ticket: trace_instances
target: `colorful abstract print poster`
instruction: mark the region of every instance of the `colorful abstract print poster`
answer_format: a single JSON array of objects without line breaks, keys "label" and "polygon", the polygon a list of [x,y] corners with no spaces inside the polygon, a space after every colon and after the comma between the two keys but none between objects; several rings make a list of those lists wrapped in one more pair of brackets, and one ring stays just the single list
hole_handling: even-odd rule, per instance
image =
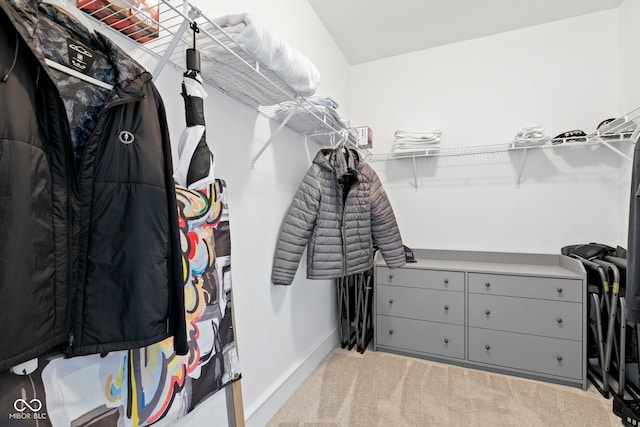
[{"label": "colorful abstract print poster", "polygon": [[172,338],[144,348],[64,359],[60,352],[47,354],[0,373],[0,426],[109,427],[168,425],[187,414],[208,397],[240,377],[231,313],[231,275],[229,223],[225,181],[217,180],[215,184],[199,190],[176,188],[183,260],[185,301],[188,330],[189,352],[184,357],[174,354]]}]

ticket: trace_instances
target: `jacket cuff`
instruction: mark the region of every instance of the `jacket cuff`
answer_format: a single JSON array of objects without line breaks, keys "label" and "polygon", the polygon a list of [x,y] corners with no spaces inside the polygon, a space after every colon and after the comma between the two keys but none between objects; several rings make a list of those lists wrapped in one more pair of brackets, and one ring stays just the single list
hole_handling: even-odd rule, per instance
[{"label": "jacket cuff", "polygon": [[278,285],[287,286],[291,285],[291,284],[293,280],[293,276],[290,277],[279,274],[272,274],[271,280],[274,285]]},{"label": "jacket cuff", "polygon": [[403,251],[401,255],[395,256],[391,256],[382,254],[386,264],[388,268],[398,268],[404,266],[406,263],[406,258]]}]

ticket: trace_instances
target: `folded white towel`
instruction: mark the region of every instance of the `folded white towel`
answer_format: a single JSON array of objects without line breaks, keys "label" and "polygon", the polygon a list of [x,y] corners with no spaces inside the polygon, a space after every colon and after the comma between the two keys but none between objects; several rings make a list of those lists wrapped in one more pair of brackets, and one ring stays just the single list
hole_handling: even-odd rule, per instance
[{"label": "folded white towel", "polygon": [[411,131],[397,130],[394,134],[395,138],[398,139],[424,140],[432,140],[440,138],[442,133],[440,130],[420,131]]},{"label": "folded white towel", "polygon": [[544,132],[544,128],[540,126],[537,126],[533,127],[524,127],[521,131],[517,132],[515,138],[543,138],[545,134]]},{"label": "folded white towel", "polygon": [[440,137],[435,137],[431,139],[427,139],[415,138],[406,137],[404,138],[395,138],[394,141],[401,142],[407,142],[420,143],[425,144],[436,143],[440,141]]},{"label": "folded white towel", "polygon": [[[250,14],[243,13],[229,15],[214,19],[215,23],[261,63],[272,71],[297,93],[303,96],[309,96],[314,94],[320,82],[320,75],[314,64],[305,56],[290,46],[260,23]],[[222,47],[214,45],[202,47],[202,52],[218,56],[227,52]],[[235,46],[231,42],[224,44],[233,51]]]},{"label": "folded white towel", "polygon": [[[353,128],[348,120],[342,117],[336,109],[330,106],[318,104],[313,102],[314,96],[308,100],[312,106],[309,106],[309,111],[301,107],[295,102],[291,101],[286,101],[279,104],[282,107],[276,111],[273,117],[276,120],[281,121],[285,119],[294,108],[295,113],[288,123],[293,129],[302,129],[309,128],[310,125],[317,125],[319,119],[340,131],[346,130],[352,141],[359,141],[359,134],[357,130]],[[317,117],[312,117],[312,113]],[[300,128],[296,124],[301,124]]]},{"label": "folded white towel", "polygon": [[318,105],[330,107],[336,109],[340,106],[339,105],[336,101],[329,96],[313,96],[308,98],[308,101],[314,105]]},{"label": "folded white towel", "polygon": [[515,149],[515,147],[527,147],[543,145],[549,141],[549,137],[545,136],[544,128],[541,126],[532,126],[530,127],[524,127],[518,132],[516,134],[512,140],[512,145]]},{"label": "folded white towel", "polygon": [[405,147],[393,146],[392,149],[393,152],[402,152],[423,151],[429,151],[435,149],[440,148],[440,144],[434,144],[434,145],[418,147]]}]

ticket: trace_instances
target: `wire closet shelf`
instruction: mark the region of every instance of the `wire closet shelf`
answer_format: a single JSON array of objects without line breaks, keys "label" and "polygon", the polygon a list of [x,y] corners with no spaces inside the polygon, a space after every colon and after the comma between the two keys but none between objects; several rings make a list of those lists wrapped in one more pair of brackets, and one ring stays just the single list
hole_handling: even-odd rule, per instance
[{"label": "wire closet shelf", "polygon": [[526,151],[532,149],[567,148],[603,145],[625,158],[631,160],[627,155],[610,144],[616,142],[630,141],[636,143],[640,135],[640,107],[638,107],[611,122],[609,126],[604,127],[588,135],[563,138],[548,138],[541,142],[528,144],[512,142],[508,143],[483,145],[451,147],[443,148],[439,146],[427,147],[411,151],[370,154],[369,161],[381,161],[406,158],[435,157],[452,157],[515,151]]},{"label": "wire closet shelf", "polygon": [[[305,97],[299,95],[272,71],[263,65],[217,24],[189,2],[184,0],[159,0],[159,9],[158,20],[151,18],[150,10],[158,6],[139,6],[136,13],[142,14],[147,23],[158,27],[157,36],[139,45],[146,52],[158,58],[159,62],[153,72],[155,78],[169,62],[176,68],[185,70],[185,50],[193,46],[194,39],[202,61],[202,79],[225,94],[257,111],[264,117],[281,122],[303,136],[311,138],[324,145],[331,145],[337,135],[346,135],[347,143],[357,146],[357,137],[331,115],[311,102]],[[94,10],[84,12],[104,26],[112,28],[108,21],[116,15],[105,1],[102,6]],[[132,26],[118,26],[118,30],[135,40],[141,31]],[[197,26],[197,33],[190,28],[193,23]],[[130,0],[125,1],[132,6]]]}]

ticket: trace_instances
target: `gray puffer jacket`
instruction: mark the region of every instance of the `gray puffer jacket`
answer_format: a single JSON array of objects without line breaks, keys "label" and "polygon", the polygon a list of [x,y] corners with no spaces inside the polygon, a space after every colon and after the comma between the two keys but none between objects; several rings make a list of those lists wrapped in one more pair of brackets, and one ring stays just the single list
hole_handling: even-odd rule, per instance
[{"label": "gray puffer jacket", "polygon": [[298,189],[281,229],[275,253],[272,275],[272,282],[277,285],[291,285],[304,249],[308,242],[307,259],[307,278],[312,279],[328,279],[346,276],[368,270],[373,267],[373,244],[377,246],[389,267],[402,267],[406,261],[401,237],[392,208],[379,179],[374,170],[359,158],[357,151],[325,149],[319,151]]}]

